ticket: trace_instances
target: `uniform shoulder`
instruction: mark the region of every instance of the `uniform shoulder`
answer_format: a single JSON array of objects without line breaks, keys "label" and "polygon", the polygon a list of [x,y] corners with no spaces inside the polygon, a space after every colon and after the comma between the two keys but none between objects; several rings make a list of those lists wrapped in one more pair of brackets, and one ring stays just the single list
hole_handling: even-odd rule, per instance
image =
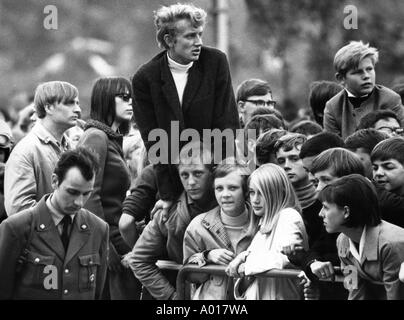
[{"label": "uniform shoulder", "polygon": [[104,228],[108,226],[108,224],[103,220],[90,211],[86,209],[83,208],[80,213],[84,215],[92,224],[101,228]]},{"label": "uniform shoulder", "polygon": [[22,211],[18,213],[12,215],[2,222],[2,224],[9,226],[10,228],[16,232],[23,234],[25,231],[29,229],[32,221],[33,216],[32,215],[31,208]]}]

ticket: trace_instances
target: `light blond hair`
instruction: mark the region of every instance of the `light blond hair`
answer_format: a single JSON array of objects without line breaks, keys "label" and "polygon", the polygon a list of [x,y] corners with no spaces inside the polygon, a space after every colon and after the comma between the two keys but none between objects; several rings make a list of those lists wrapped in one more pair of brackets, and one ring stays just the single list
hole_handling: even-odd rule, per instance
[{"label": "light blond hair", "polygon": [[339,49],[334,58],[334,67],[338,74],[344,76],[350,70],[354,70],[358,68],[359,64],[362,60],[366,58],[370,58],[374,66],[378,62],[379,56],[378,50],[374,47],[370,47],[369,44],[365,44],[361,41],[351,41],[349,44]]},{"label": "light blond hair", "polygon": [[205,25],[207,15],[206,11],[191,4],[184,4],[179,3],[169,6],[163,6],[156,11],[154,11],[154,21],[156,28],[156,39],[160,48],[170,49],[163,37],[167,34],[174,38],[177,32],[176,23],[179,20],[183,19],[187,19],[191,22],[192,26],[196,28]]},{"label": "light blond hair", "polygon": [[38,118],[43,118],[47,115],[45,109],[46,105],[52,105],[56,103],[64,103],[69,104],[73,102],[75,98],[79,95],[78,89],[73,85],[67,82],[61,81],[51,81],[49,82],[42,83],[35,89],[34,103],[36,111]]},{"label": "light blond hair", "polygon": [[262,217],[260,231],[263,233],[270,233],[276,226],[279,219],[279,214],[283,209],[292,208],[301,213],[301,208],[297,197],[292,185],[289,180],[284,170],[279,166],[271,163],[267,163],[256,169],[251,175],[249,179],[249,185],[254,184],[265,200],[265,212]]}]

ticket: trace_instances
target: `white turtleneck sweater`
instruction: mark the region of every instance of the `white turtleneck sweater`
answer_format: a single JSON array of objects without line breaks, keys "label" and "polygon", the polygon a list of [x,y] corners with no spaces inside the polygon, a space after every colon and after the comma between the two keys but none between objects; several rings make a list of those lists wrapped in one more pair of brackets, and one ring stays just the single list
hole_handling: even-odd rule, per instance
[{"label": "white turtleneck sweater", "polygon": [[182,106],[183,96],[184,90],[187,83],[188,77],[188,73],[193,64],[193,61],[188,64],[184,65],[179,63],[175,61],[169,57],[168,53],[167,52],[168,64],[169,68],[173,77],[176,87],[180,103],[181,107]]}]

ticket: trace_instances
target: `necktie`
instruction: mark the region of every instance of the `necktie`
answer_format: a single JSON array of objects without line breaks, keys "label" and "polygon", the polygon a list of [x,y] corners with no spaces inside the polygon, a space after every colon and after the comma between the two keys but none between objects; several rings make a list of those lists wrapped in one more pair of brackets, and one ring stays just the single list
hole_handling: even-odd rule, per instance
[{"label": "necktie", "polygon": [[62,230],[61,239],[66,252],[67,251],[69,240],[69,227],[72,221],[71,222],[71,218],[69,215],[65,215],[61,221],[62,226]]},{"label": "necktie", "polygon": [[350,97],[348,98],[350,102],[351,102],[355,109],[356,108],[360,107],[360,105],[369,98],[369,96],[368,94],[367,96],[361,97]]}]

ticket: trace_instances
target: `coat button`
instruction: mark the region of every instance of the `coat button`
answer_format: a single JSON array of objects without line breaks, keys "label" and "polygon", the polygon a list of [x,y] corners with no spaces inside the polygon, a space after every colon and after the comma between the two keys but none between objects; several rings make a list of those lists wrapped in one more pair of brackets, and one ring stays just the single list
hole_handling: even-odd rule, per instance
[{"label": "coat button", "polygon": [[82,224],[81,227],[82,231],[83,230],[87,229],[87,225],[86,224]]},{"label": "coat button", "polygon": [[91,265],[93,265],[93,261],[90,260],[89,263]]},{"label": "coat button", "polygon": [[93,274],[91,274],[89,278],[90,282],[94,282],[95,278],[95,275]]},{"label": "coat button", "polygon": [[64,271],[67,275],[69,273],[69,269],[65,269]]},{"label": "coat button", "polygon": [[40,261],[40,259],[38,257],[34,259],[35,264],[36,263],[39,263]]},{"label": "coat button", "polygon": [[66,289],[64,290],[64,294],[68,294],[69,291]]},{"label": "coat button", "polygon": [[42,230],[45,229],[45,225],[44,224],[40,224],[39,228]]}]

